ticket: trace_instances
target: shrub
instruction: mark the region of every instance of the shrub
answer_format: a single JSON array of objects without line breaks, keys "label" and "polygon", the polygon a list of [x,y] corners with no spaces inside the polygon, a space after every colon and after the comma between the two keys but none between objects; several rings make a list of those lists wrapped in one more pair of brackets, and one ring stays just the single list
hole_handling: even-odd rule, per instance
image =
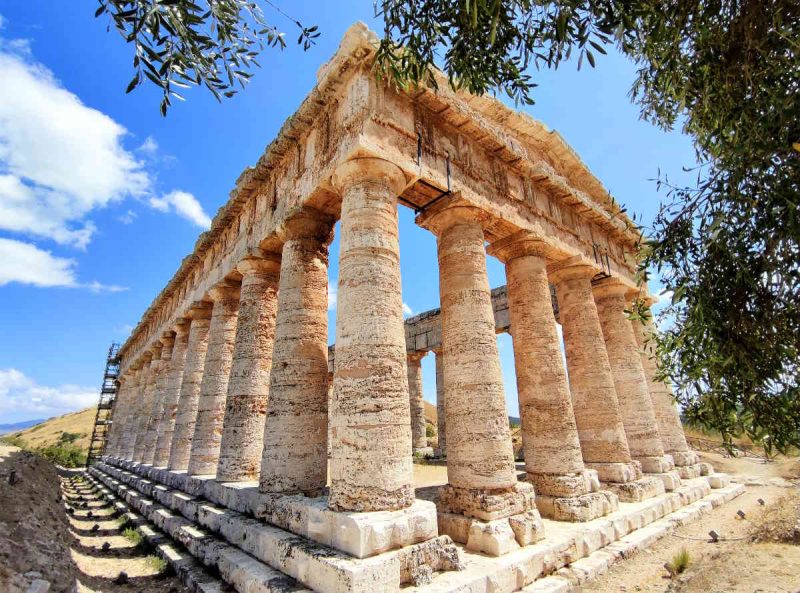
[{"label": "shrub", "polygon": [[63,431],[59,437],[59,442],[64,443],[72,443],[82,436],[80,433],[74,433]]},{"label": "shrub", "polygon": [[665,565],[669,573],[673,577],[686,571],[690,564],[690,555],[687,549],[684,547],[677,554],[673,556],[672,560]]},{"label": "shrub", "polygon": [[34,451],[46,459],[56,464],[66,467],[79,467],[85,465],[87,456],[85,451],[81,448],[71,444],[65,443],[46,446]]},{"label": "shrub", "polygon": [[432,424],[426,424],[426,437],[429,438],[436,436],[436,431]]},{"label": "shrub", "polygon": [[146,562],[148,566],[152,569],[158,574],[164,574],[166,571],[168,566],[167,561],[162,558],[156,555],[151,555],[146,558]]},{"label": "shrub", "polygon": [[127,527],[122,531],[122,535],[136,546],[141,546],[143,541],[143,537],[140,531],[133,527]]}]

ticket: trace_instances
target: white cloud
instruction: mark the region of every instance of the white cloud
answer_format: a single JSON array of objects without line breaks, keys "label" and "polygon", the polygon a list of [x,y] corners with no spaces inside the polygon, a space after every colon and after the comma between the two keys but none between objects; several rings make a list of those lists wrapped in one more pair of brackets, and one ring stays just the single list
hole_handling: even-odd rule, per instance
[{"label": "white cloud", "polygon": [[135,211],[129,209],[126,213],[118,217],[119,221],[127,225],[133,223],[138,216]]},{"label": "white cloud", "polygon": [[73,259],[58,257],[31,244],[15,240],[0,238],[0,286],[14,282],[42,287],[84,288],[96,293],[107,292],[120,292],[128,289],[117,285],[106,285],[96,281],[85,283],[78,282],[75,269],[78,263]]},{"label": "white cloud", "polygon": [[0,414],[13,413],[16,417],[33,416],[52,416],[86,408],[96,404],[98,399],[98,393],[96,388],[86,387],[69,384],[52,387],[39,385],[36,381],[14,368],[0,369]]},{"label": "white cloud", "polygon": [[6,21],[4,17],[1,14],[0,17],[0,30],[2,30],[5,26]]},{"label": "white cloud", "polygon": [[154,154],[158,151],[159,147],[158,143],[152,136],[148,136],[143,143],[139,146],[137,150],[149,154]]},{"label": "white cloud", "polygon": [[404,317],[409,317],[413,315],[414,314],[412,309],[411,308],[407,303],[403,302],[402,304],[402,308]]},{"label": "white cloud", "polygon": [[328,311],[332,311],[336,309],[337,303],[337,286],[329,281],[328,284],[328,289],[327,293],[328,297]]},{"label": "white cloud", "polygon": [[131,196],[142,196],[149,191],[152,181],[142,164],[121,144],[127,130],[102,112],[84,105],[78,97],[64,88],[48,69],[6,44],[0,50],[0,79],[4,81],[4,91],[0,96],[0,229],[51,239],[61,244],[85,248],[95,230],[94,225],[84,219],[91,211]]},{"label": "white cloud", "polygon": [[180,216],[190,221],[196,225],[204,229],[210,228],[211,222],[211,218],[207,215],[198,201],[192,194],[184,191],[176,190],[166,194],[159,198],[155,197],[150,198],[149,202],[150,206],[160,211],[165,212],[173,210]]}]

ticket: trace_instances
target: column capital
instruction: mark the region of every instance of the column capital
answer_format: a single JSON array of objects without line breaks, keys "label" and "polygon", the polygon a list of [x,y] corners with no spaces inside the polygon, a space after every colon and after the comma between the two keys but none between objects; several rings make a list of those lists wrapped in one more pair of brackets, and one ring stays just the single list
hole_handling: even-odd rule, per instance
[{"label": "column capital", "polygon": [[281,255],[278,253],[269,252],[259,249],[253,250],[238,263],[236,267],[239,272],[244,276],[261,275],[272,273],[278,273],[280,269]]},{"label": "column capital", "polygon": [[582,255],[577,255],[557,262],[548,266],[547,270],[551,281],[557,283],[566,280],[570,280],[583,278],[591,280],[596,274],[602,271],[599,265]]},{"label": "column capital", "polygon": [[211,317],[213,307],[213,303],[209,301],[195,301],[187,308],[186,317],[191,320],[206,319],[210,319]]},{"label": "column capital", "polygon": [[595,299],[600,300],[611,297],[617,297],[622,296],[626,302],[629,300],[626,296],[630,293],[631,287],[623,283],[618,278],[610,277],[601,280],[594,284],[593,284],[592,288]]},{"label": "column capital", "polygon": [[326,246],[333,240],[333,229],[335,222],[332,217],[318,210],[304,206],[286,217],[281,227],[275,231],[283,241],[306,238],[314,239]]},{"label": "column capital", "polygon": [[399,195],[406,186],[406,178],[401,168],[393,163],[384,159],[372,157],[350,159],[339,165],[331,177],[331,183],[336,191],[341,194],[348,188],[361,182],[375,182],[382,183],[391,188],[395,195]]},{"label": "column capital", "polygon": [[517,258],[527,256],[533,256],[545,259],[553,252],[552,247],[543,239],[528,231],[522,230],[492,243],[487,249],[488,253],[505,263]]},{"label": "column capital", "polygon": [[188,335],[190,327],[191,322],[191,318],[185,317],[179,317],[174,323],[172,327],[176,335],[176,339],[181,338]]},{"label": "column capital", "polygon": [[163,347],[161,343],[157,341],[150,348],[152,355],[151,361],[157,361],[161,359],[161,355]]},{"label": "column capital", "polygon": [[235,283],[225,280],[215,285],[209,289],[208,294],[211,300],[215,302],[231,300],[235,299],[238,300],[240,293],[240,283]]},{"label": "column capital", "polygon": [[159,340],[163,347],[164,348],[169,349],[173,347],[175,342],[176,334],[172,331],[166,331],[163,335]]},{"label": "column capital", "polygon": [[438,236],[451,227],[461,224],[477,224],[484,230],[491,218],[489,213],[469,203],[458,193],[453,193],[442,198],[418,215],[415,221],[417,225],[429,230]]}]

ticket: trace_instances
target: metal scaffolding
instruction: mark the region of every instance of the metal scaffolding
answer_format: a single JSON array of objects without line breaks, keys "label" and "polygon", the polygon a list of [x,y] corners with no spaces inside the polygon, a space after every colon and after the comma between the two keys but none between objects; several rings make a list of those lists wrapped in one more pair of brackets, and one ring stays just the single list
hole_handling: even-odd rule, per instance
[{"label": "metal scaffolding", "polygon": [[117,343],[112,343],[108,352],[101,391],[87,458],[87,466],[92,465],[103,453],[106,444],[107,436],[111,427],[114,403],[117,395],[120,360],[118,353],[121,346]]}]

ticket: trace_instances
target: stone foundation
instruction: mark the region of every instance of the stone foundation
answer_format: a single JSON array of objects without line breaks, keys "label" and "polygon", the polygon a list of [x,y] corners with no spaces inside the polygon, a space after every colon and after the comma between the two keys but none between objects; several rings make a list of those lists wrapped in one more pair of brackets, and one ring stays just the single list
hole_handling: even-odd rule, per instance
[{"label": "stone foundation", "polygon": [[665,486],[661,479],[655,477],[648,476],[626,483],[607,482],[602,485],[617,496],[621,502],[640,502],[661,494],[665,493]]}]

